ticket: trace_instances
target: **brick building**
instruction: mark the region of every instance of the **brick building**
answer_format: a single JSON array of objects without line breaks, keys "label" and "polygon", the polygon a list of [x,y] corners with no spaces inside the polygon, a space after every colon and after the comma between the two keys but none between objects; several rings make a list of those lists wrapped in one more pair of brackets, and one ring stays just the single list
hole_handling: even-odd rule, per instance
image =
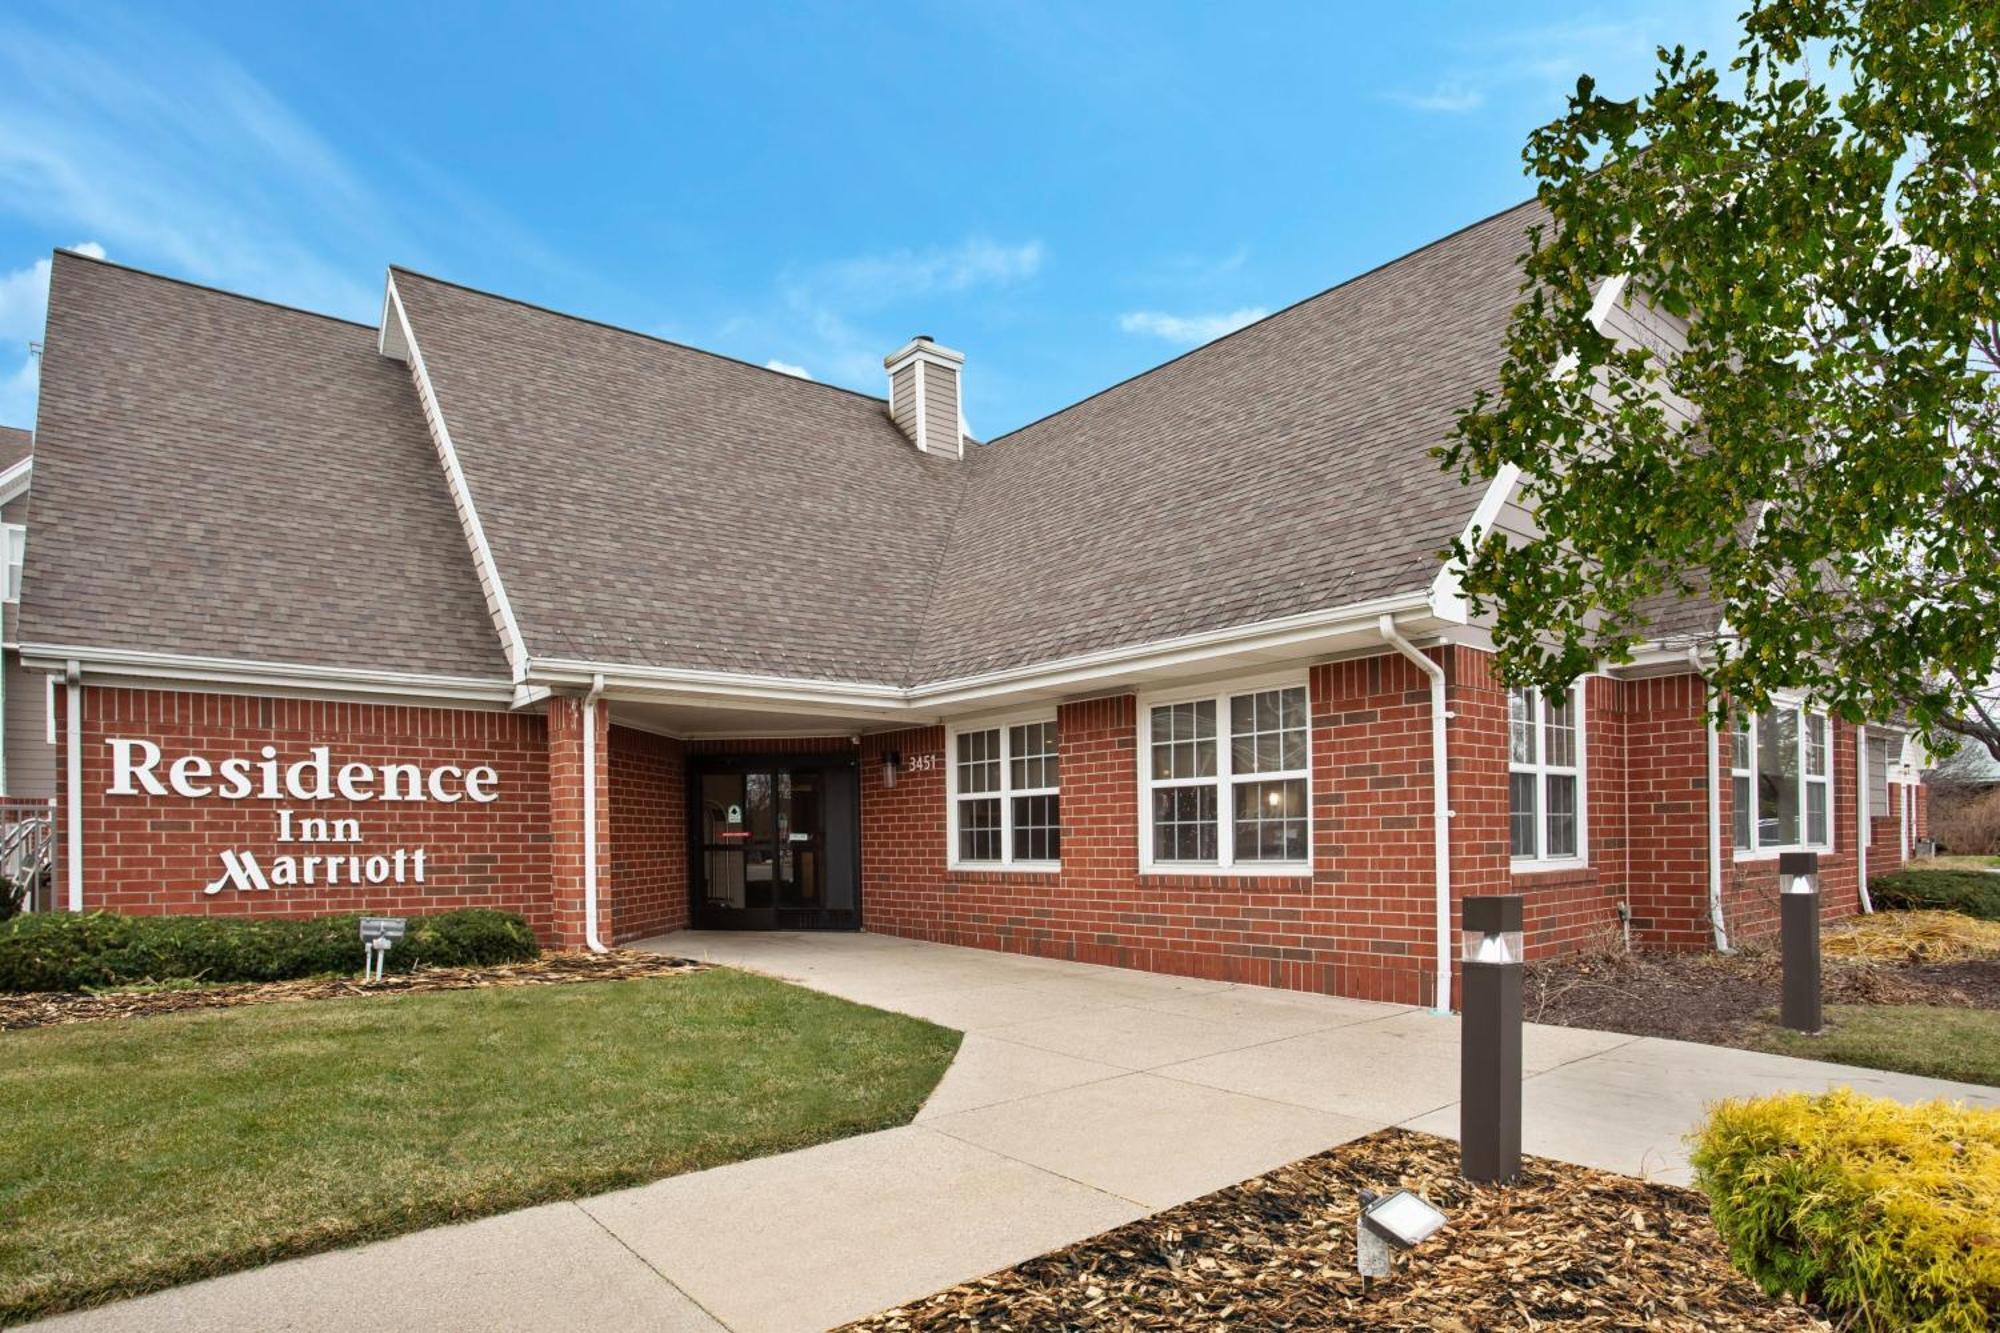
[{"label": "brick building", "polygon": [[[1914,765],[1894,730],[1850,727],[1796,700],[1712,729],[1699,668],[1714,609],[1662,606],[1652,649],[1554,699],[1504,688],[1439,552],[1458,534],[1526,531],[1510,478],[1467,489],[1428,455],[1500,360],[1529,206],[1498,215],[993,442],[966,438],[958,403],[964,356],[920,337],[886,358],[887,395],[872,398],[392,268],[379,323],[360,326],[61,254],[55,258],[18,637],[20,667],[44,674],[61,852],[56,904],[74,910],[283,914],[490,905],[522,911],[549,944],[594,948],[685,927],[852,929],[1410,1003],[1438,999],[1442,931],[1464,893],[1521,891],[1537,953],[1625,934],[1637,946],[1692,949],[1773,932],[1778,849],[1821,850],[1831,915],[1859,910],[1867,867],[1904,857],[1924,818]],[[1611,282],[1600,301],[1600,332],[1669,351],[1681,331]]]}]

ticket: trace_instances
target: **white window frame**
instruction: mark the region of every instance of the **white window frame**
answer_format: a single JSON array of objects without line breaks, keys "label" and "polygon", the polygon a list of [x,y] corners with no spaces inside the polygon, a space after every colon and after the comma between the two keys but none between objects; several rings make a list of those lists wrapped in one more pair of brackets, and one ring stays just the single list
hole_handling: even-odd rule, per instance
[{"label": "white window frame", "polygon": [[[1731,720],[1732,749],[1727,770],[1733,787],[1737,777],[1748,778],[1750,846],[1735,846],[1734,809],[1728,835],[1737,862],[1772,859],[1784,852],[1808,851],[1832,853],[1838,844],[1835,725],[1832,716],[1795,697],[1774,695],[1766,709],[1757,714],[1739,714]],[[1762,754],[1761,718],[1780,711],[1798,714],[1796,761],[1799,775],[1798,812],[1800,840],[1783,844],[1765,844],[1760,841],[1760,820],[1758,816],[1758,763]],[[1825,728],[1826,773],[1816,776],[1808,771],[1808,717],[1820,717]],[[1810,842],[1808,790],[1813,785],[1823,785],[1826,793],[1826,840],[1821,843]],[[1750,768],[1736,767],[1734,745],[1740,719],[1748,716]]]},{"label": "white window frame", "polygon": [[26,538],[26,525],[17,523],[0,523],[0,553],[5,559],[4,585],[0,585],[0,602],[18,602],[21,598]]},{"label": "white window frame", "polygon": [[[947,865],[951,871],[1053,873],[1061,870],[1060,856],[1054,860],[1017,860],[1014,856],[1014,798],[1044,795],[1057,797],[1059,828],[1062,817],[1061,784],[1064,763],[1058,714],[1044,710],[995,718],[976,719],[946,726],[945,748],[947,811]],[[1057,785],[1053,787],[1013,788],[1012,728],[1044,723],[1056,727]],[[1000,787],[993,792],[960,793],[957,756],[959,736],[998,730],[1000,743]],[[997,860],[970,860],[960,857],[960,812],[962,799],[966,801],[998,798],[1001,812],[1000,832],[1001,858]]]},{"label": "white window frame", "polygon": [[[1137,698],[1138,854],[1141,875],[1179,876],[1224,873],[1235,876],[1300,877],[1312,874],[1315,842],[1313,811],[1313,739],[1312,704],[1308,676],[1297,672],[1145,694]],[[1230,698],[1293,687],[1306,693],[1306,754],[1303,768],[1236,775],[1232,762]],[[1237,861],[1234,854],[1234,789],[1239,783],[1276,781],[1302,779],[1305,784],[1306,857],[1296,861]],[[1152,779],[1152,712],[1156,708],[1211,700],[1216,706],[1216,773],[1207,779]],[[1153,855],[1153,794],[1156,789],[1211,785],[1217,792],[1217,859],[1213,861],[1156,861]]]},{"label": "white window frame", "polygon": [[[1546,763],[1546,698],[1543,690],[1532,690],[1534,751],[1532,762],[1520,763],[1512,758],[1512,689],[1509,693],[1507,750],[1508,758],[1508,804],[1510,869],[1517,873],[1538,873],[1587,868],[1589,864],[1589,806],[1588,753],[1584,678],[1577,679],[1568,691],[1574,720],[1575,750],[1574,767]],[[1576,852],[1552,857],[1546,854],[1549,806],[1547,778],[1551,775],[1576,777]],[[1534,774],[1537,800],[1534,854],[1522,856],[1511,854],[1512,827],[1511,778],[1516,772]]]}]

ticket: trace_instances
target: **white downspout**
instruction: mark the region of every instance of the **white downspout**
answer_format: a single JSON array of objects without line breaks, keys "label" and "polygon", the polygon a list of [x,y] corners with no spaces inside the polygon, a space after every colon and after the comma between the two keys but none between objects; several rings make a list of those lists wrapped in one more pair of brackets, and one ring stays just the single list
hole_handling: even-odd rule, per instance
[{"label": "white downspout", "polygon": [[583,746],[583,820],[585,833],[584,870],[585,942],[592,953],[603,953],[608,951],[599,934],[598,921],[597,807],[598,801],[596,766],[596,712],[605,687],[604,674],[596,673],[582,706]]},{"label": "white downspout", "polygon": [[1869,750],[1867,726],[1856,726],[1856,857],[1860,907],[1865,915],[1874,913],[1868,884],[1868,852],[1872,827],[1868,766]]},{"label": "white downspout", "polygon": [[66,867],[68,911],[82,913],[84,897],[83,846],[84,841],[82,756],[82,712],[83,690],[79,663],[70,661],[65,672],[66,688],[66,802],[67,846]]},{"label": "white downspout", "polygon": [[[1713,710],[1708,705],[1705,694],[1703,704],[1707,742],[1707,795],[1708,893],[1713,943],[1717,952],[1730,953],[1723,908],[1723,871],[1720,814],[1720,785],[1719,734]],[[1687,658],[1698,676],[1704,674],[1699,649],[1690,646]]]},{"label": "white downspout", "polygon": [[1448,786],[1446,684],[1444,668],[1420,652],[1396,630],[1392,616],[1383,613],[1377,625],[1383,639],[1422,670],[1430,681],[1434,819],[1436,978],[1434,1013],[1450,1013],[1451,941],[1450,807]]}]

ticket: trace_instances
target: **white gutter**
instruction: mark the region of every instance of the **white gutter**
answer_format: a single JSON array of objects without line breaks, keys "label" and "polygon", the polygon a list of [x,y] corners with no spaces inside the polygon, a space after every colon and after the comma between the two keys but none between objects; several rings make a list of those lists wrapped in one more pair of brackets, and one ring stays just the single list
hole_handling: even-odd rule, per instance
[{"label": "white gutter", "polygon": [[605,685],[601,674],[594,679],[582,706],[583,746],[583,818],[585,842],[584,855],[585,939],[588,949],[594,953],[608,952],[598,930],[597,798],[596,757],[596,713]]},{"label": "white gutter", "polygon": [[[1714,715],[1704,696],[1703,706],[1707,739],[1707,833],[1709,910],[1714,946],[1718,952],[1727,953],[1729,949],[1723,906],[1723,872],[1720,815],[1720,782],[1719,735]],[[1689,647],[1686,656],[1698,677],[1704,674],[1698,647]]]},{"label": "white gutter", "polygon": [[1435,889],[1435,1013],[1450,1013],[1451,937],[1450,807],[1449,803],[1446,692],[1445,670],[1418,650],[1397,631],[1392,617],[1383,613],[1377,624],[1382,639],[1419,667],[1429,677],[1431,700],[1431,732],[1433,777]]},{"label": "white gutter", "polygon": [[66,873],[69,910],[75,914],[83,911],[83,862],[84,826],[82,806],[83,792],[82,707],[83,689],[79,664],[70,662],[66,671],[67,704],[66,711],[66,808],[67,840]]}]

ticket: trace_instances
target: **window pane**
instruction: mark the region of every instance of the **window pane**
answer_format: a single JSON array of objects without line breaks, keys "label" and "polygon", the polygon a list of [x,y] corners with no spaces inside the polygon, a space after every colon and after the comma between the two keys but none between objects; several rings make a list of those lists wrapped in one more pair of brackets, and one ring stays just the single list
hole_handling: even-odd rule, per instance
[{"label": "window pane", "polygon": [[1536,855],[1537,792],[1535,775],[1530,773],[1510,773],[1510,834],[1511,854],[1516,857],[1532,857]]},{"label": "window pane", "polygon": [[1816,782],[1808,781],[1806,788],[1807,818],[1807,841],[1810,845],[1823,846],[1828,842],[1828,825],[1827,806],[1828,784],[1822,781]]},{"label": "window pane", "polygon": [[1752,768],[1752,721],[1750,715],[1739,711],[1733,714],[1731,723],[1732,769],[1747,772]]},{"label": "window pane", "polygon": [[1236,862],[1265,861],[1304,861],[1307,856],[1306,780],[1302,779],[1237,783],[1234,787],[1234,854]]},{"label": "window pane", "polygon": [[1752,778],[1746,775],[1738,775],[1731,778],[1732,789],[1734,846],[1740,849],[1751,849],[1752,803]]},{"label": "window pane", "polygon": [[1152,708],[1152,775],[1157,780],[1181,779],[1212,776],[1216,773],[1215,706],[1213,699]]},{"label": "window pane", "polygon": [[1759,846],[1796,845],[1800,839],[1799,723],[1797,710],[1786,710],[1763,715],[1758,726],[1759,757],[1758,776]]},{"label": "window pane", "polygon": [[1577,779],[1574,775],[1552,774],[1547,777],[1547,835],[1545,855],[1549,857],[1568,857],[1577,855],[1578,845]]},{"label": "window pane", "polygon": [[1232,770],[1236,773],[1262,773],[1303,770],[1306,763],[1306,711],[1304,687],[1233,696],[1230,701]]},{"label": "window pane", "polygon": [[1533,764],[1535,760],[1534,735],[1534,700],[1532,691],[1518,688],[1509,691],[1510,744],[1510,762],[1517,764]]},{"label": "window pane", "polygon": [[1806,771],[1809,776],[1824,777],[1827,773],[1827,719],[1823,714],[1808,714],[1805,719],[1806,761]]},{"label": "window pane", "polygon": [[1015,789],[1052,788],[1058,785],[1056,742],[1056,727],[1054,723],[1035,723],[1010,728],[1009,743],[1011,758],[1011,786]]},{"label": "window pane", "polygon": [[1059,859],[1059,799],[1055,794],[1013,798],[1013,841],[1012,854],[1015,861],[1055,861]]},{"label": "window pane", "polygon": [[1544,762],[1551,767],[1571,768],[1576,766],[1576,742],[1574,709],[1570,697],[1566,695],[1559,698],[1547,700],[1545,706],[1544,749]]},{"label": "window pane", "polygon": [[1000,732],[996,729],[961,734],[957,738],[958,791],[961,795],[1000,791],[1001,781],[1000,754]]},{"label": "window pane", "polygon": [[1153,794],[1154,860],[1158,862],[1212,862],[1217,859],[1216,790],[1213,784],[1155,790]]},{"label": "window pane", "polygon": [[997,797],[960,801],[958,805],[959,821],[959,857],[961,861],[983,861],[998,862],[1001,858],[1001,806]]}]

